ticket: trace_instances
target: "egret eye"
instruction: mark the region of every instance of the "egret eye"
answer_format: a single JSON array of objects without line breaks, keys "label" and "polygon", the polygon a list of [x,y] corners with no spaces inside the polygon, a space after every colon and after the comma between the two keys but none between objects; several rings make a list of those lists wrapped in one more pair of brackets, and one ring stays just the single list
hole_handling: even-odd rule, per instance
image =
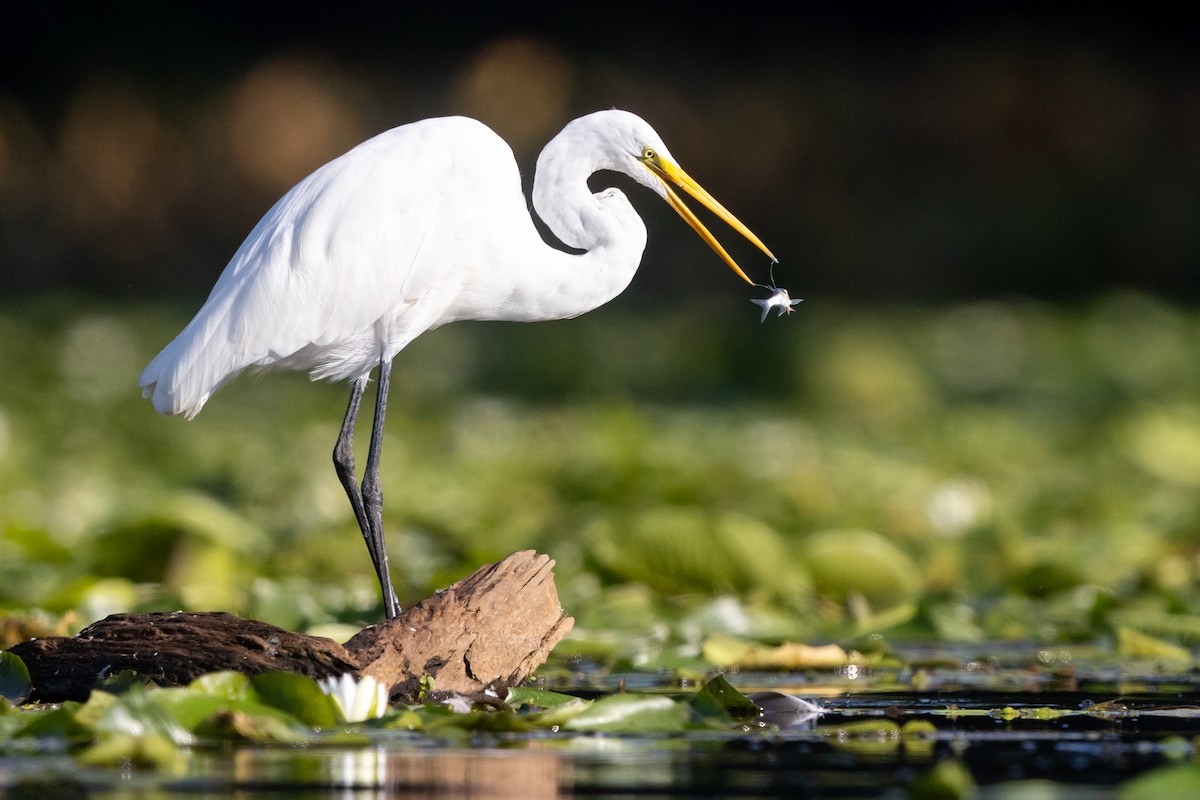
[{"label": "egret eye", "polygon": [[649,160],[655,158],[656,154],[654,149],[650,147],[644,147],[642,153],[642,158],[645,160]]}]

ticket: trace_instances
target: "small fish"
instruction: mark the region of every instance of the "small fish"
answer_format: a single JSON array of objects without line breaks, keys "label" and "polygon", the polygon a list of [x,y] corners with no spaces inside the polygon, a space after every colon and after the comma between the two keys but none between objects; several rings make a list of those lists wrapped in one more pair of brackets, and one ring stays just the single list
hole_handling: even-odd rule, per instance
[{"label": "small fish", "polygon": [[793,313],[793,306],[801,303],[802,299],[791,299],[787,289],[775,287],[770,297],[763,299],[751,299],[752,302],[761,306],[763,310],[760,322],[764,322],[772,308],[778,309],[778,316]]}]

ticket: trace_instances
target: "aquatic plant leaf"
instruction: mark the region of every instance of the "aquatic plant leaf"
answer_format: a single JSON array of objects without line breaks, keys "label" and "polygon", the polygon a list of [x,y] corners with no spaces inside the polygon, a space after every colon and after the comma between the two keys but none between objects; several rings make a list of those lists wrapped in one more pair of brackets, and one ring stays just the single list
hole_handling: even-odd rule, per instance
[{"label": "aquatic plant leaf", "polygon": [[302,744],[311,740],[313,734],[294,719],[266,713],[257,713],[236,709],[224,709],[207,718],[196,727],[195,734],[204,739],[226,740],[265,743]]},{"label": "aquatic plant leaf", "polygon": [[162,690],[148,689],[138,686],[132,686],[125,693],[115,697],[114,701],[106,700],[104,692],[94,692],[80,712],[81,719],[95,716],[94,729],[102,735],[127,735],[136,737],[158,735],[178,745],[190,744],[193,740],[191,733],[181,724],[169,707],[159,702]]},{"label": "aquatic plant leaf", "polygon": [[27,723],[13,733],[14,738],[41,738],[60,739],[77,743],[89,741],[94,738],[94,729],[79,720],[77,715],[81,706],[77,703],[65,703],[59,707],[46,711],[30,712]]},{"label": "aquatic plant leaf", "polygon": [[718,675],[705,684],[692,701],[692,708],[703,718],[712,721],[716,720],[744,722],[757,719],[761,713],[760,707],[731,685],[724,676]]},{"label": "aquatic plant leaf", "polygon": [[514,708],[520,708],[528,706],[544,709],[551,708],[579,700],[576,696],[543,689],[528,687],[511,687],[508,691],[505,703]]},{"label": "aquatic plant leaf", "polygon": [[1192,661],[1191,652],[1183,646],[1146,634],[1124,625],[1118,625],[1117,630],[1117,654],[1125,658],[1144,659],[1161,662],[1188,663]]},{"label": "aquatic plant leaf", "polygon": [[835,529],[811,534],[801,543],[800,552],[806,563],[818,594],[838,602],[846,602],[851,595],[861,596],[874,607],[882,610],[911,599],[920,587],[918,571],[912,558],[896,544],[874,531]]},{"label": "aquatic plant leaf", "polygon": [[281,710],[292,716],[310,728],[329,728],[338,724],[339,714],[335,702],[320,687],[317,682],[303,675],[289,672],[270,672],[251,676],[250,683],[259,700],[267,705]]},{"label": "aquatic plant leaf", "polygon": [[143,768],[153,768],[161,771],[176,772],[181,771],[185,763],[183,752],[170,738],[156,733],[141,735],[130,733],[110,733],[101,736],[97,741],[80,752],[77,757],[80,763],[89,766],[123,767],[127,765]]},{"label": "aquatic plant leaf", "polygon": [[28,698],[32,688],[29,672],[21,658],[13,653],[5,651],[0,653],[0,696],[15,705],[20,705]]},{"label": "aquatic plant leaf", "polygon": [[252,695],[249,676],[235,671],[224,671],[220,672],[208,673],[197,678],[190,683],[187,688],[193,692],[211,697],[232,700],[248,700]]},{"label": "aquatic plant leaf", "polygon": [[626,694],[616,694],[597,700],[592,706],[562,725],[565,730],[605,732],[676,732],[684,729],[688,716],[688,706],[668,697]]},{"label": "aquatic plant leaf", "polygon": [[147,676],[141,674],[131,669],[125,669],[107,676],[95,685],[94,689],[113,695],[121,695],[137,687],[146,688],[154,685],[153,681]]},{"label": "aquatic plant leaf", "polygon": [[592,706],[595,701],[581,698],[573,698],[568,702],[562,703],[555,706],[530,715],[526,717],[532,724],[540,728],[551,728],[560,727]]},{"label": "aquatic plant leaf", "polygon": [[866,658],[854,651],[848,652],[836,644],[814,646],[789,641],[777,646],[763,645],[730,636],[712,636],[703,643],[703,654],[706,661],[717,666],[728,667],[734,666],[761,669],[829,669],[854,664],[866,664]]},{"label": "aquatic plant leaf", "polygon": [[1118,800],[1171,800],[1177,798],[1192,798],[1200,795],[1200,765],[1192,764],[1158,767],[1120,785],[1117,795]]},{"label": "aquatic plant leaf", "polygon": [[300,726],[298,720],[287,712],[257,701],[251,692],[246,698],[231,698],[201,693],[191,687],[159,689],[155,691],[155,700],[168,710],[181,727],[194,733],[211,720],[219,715],[237,712],[253,717],[270,717],[287,726]]},{"label": "aquatic plant leaf", "polygon": [[913,780],[908,787],[911,800],[969,800],[977,795],[977,786],[968,768],[959,760],[949,759],[939,762]]}]

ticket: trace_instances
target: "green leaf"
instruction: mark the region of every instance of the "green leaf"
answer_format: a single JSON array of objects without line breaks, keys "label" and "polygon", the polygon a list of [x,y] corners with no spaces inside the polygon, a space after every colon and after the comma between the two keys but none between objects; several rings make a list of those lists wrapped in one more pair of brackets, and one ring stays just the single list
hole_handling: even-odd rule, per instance
[{"label": "green leaf", "polygon": [[[200,693],[191,687],[162,689],[156,691],[156,700],[169,711],[177,722],[187,730],[194,732],[204,729],[211,734],[215,727],[211,723],[216,717],[237,713],[252,717],[267,717],[285,726],[299,729],[302,725],[293,715],[274,707],[266,705],[254,699],[233,699]],[[237,733],[234,738],[246,738]],[[246,686],[249,695],[249,682]]]},{"label": "green leaf", "polygon": [[1191,652],[1185,647],[1141,632],[1123,625],[1117,625],[1117,655],[1127,659],[1141,659],[1178,664],[1190,664],[1192,660]]},{"label": "green leaf", "polygon": [[19,656],[8,651],[0,652],[0,696],[15,705],[20,705],[28,698],[32,690],[30,675],[26,666]]},{"label": "green leaf", "polygon": [[729,683],[722,675],[718,675],[707,683],[692,700],[692,706],[701,717],[712,722],[745,721],[757,719],[761,713],[759,707]]},{"label": "green leaf", "polygon": [[59,707],[45,711],[30,712],[30,721],[14,733],[14,738],[56,738],[76,742],[90,741],[94,736],[94,731],[88,726],[79,721],[77,715],[81,705],[77,703],[66,703]]},{"label": "green leaf", "polygon": [[224,709],[207,718],[196,727],[195,734],[205,739],[244,741],[262,743],[305,744],[312,739],[310,732],[304,729],[298,721],[273,709],[267,709],[275,713],[259,713],[238,709]]},{"label": "green leaf", "polygon": [[576,696],[542,689],[523,687],[509,688],[505,703],[514,708],[529,706],[544,709],[551,708],[579,700]]},{"label": "green leaf", "polygon": [[[113,735],[127,735],[137,737],[152,735],[160,736],[176,744],[189,744],[192,740],[191,734],[180,723],[168,707],[159,702],[160,691],[132,685],[124,694],[117,696],[116,701],[105,704],[94,725],[97,733]],[[92,696],[98,704],[103,698],[102,692],[93,692]],[[81,713],[81,719],[93,703],[90,698]]]},{"label": "green leaf", "polygon": [[250,677],[250,684],[260,700],[267,705],[285,712],[311,728],[330,728],[338,725],[339,713],[335,702],[321,690],[317,682],[303,675],[287,672],[269,672]]},{"label": "green leaf", "polygon": [[1122,784],[1119,788],[1117,796],[1120,800],[1171,800],[1196,797],[1200,792],[1200,766],[1193,764],[1157,768],[1144,773]]},{"label": "green leaf", "polygon": [[930,769],[913,780],[909,786],[909,797],[915,800],[969,800],[977,795],[977,786],[969,770],[960,760],[944,760],[939,762]]},{"label": "green leaf", "polygon": [[183,767],[185,759],[179,747],[168,737],[158,734],[136,735],[129,733],[105,734],[78,755],[79,763],[90,766],[107,766],[111,767],[128,765],[178,773]]},{"label": "green leaf", "polygon": [[688,716],[688,706],[669,697],[626,694],[617,694],[600,699],[589,708],[566,722],[562,727],[567,730],[617,732],[676,732],[684,729]]},{"label": "green leaf", "polygon": [[576,717],[592,706],[594,701],[580,698],[572,698],[572,700],[530,715],[526,718],[534,725],[540,728],[548,728],[561,727],[568,721]]},{"label": "green leaf", "polygon": [[231,700],[246,700],[250,698],[251,693],[249,676],[235,671],[221,671],[223,672],[208,673],[197,678],[189,684],[188,689],[206,696]]},{"label": "green leaf", "polygon": [[114,695],[122,695],[136,687],[146,688],[155,685],[149,677],[130,669],[125,669],[107,676],[95,685],[94,689]]}]

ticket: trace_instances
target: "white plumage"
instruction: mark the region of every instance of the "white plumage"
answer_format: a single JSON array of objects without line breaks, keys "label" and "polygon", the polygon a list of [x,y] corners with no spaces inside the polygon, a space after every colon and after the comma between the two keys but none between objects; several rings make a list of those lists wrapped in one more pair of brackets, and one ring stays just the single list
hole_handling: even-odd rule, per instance
[{"label": "white plumage", "polygon": [[[586,179],[597,170],[621,171],[666,199],[741,277],[750,281],[667,184],[681,186],[768,254],[764,244],[680,169],[653,128],[633,114],[610,109],[573,120],[542,150],[535,175],[532,201],[539,216],[564,244],[585,252],[576,255],[545,245],[529,214],[515,161],[508,145],[481,122],[459,117],[431,119],[395,128],[365,142],[306,177],[271,208],[238,249],[195,318],[142,372],[138,384],[160,413],[195,417],[216,390],[247,368],[284,368],[308,371],[314,379],[353,380],[351,403],[334,456],[379,573],[389,617],[399,613],[386,568],[376,471],[388,372],[394,356],[420,334],[459,319],[533,321],[575,317],[612,299],[631,282],[647,242],[645,226],[623,193],[612,188],[592,193]],[[346,480],[353,472],[352,435],[363,387],[374,368],[381,368],[371,455],[361,487]]]}]

